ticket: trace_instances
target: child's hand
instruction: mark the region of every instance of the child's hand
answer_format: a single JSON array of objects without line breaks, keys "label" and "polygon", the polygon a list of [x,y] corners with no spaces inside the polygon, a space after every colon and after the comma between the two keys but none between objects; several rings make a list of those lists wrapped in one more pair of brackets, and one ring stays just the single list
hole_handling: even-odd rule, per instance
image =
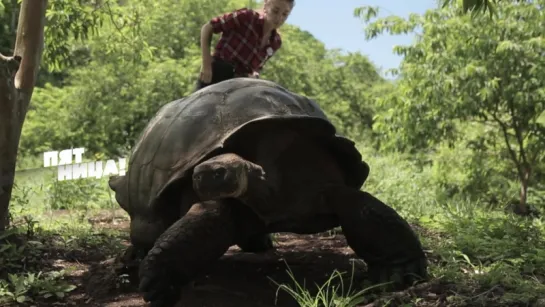
[{"label": "child's hand", "polygon": [[210,83],[212,79],[212,70],[211,66],[213,65],[209,64],[210,65],[203,64],[203,65],[201,68],[200,78],[202,82],[206,83]]},{"label": "child's hand", "polygon": [[248,76],[248,77],[253,78],[259,78],[260,74],[257,72],[252,72],[254,73],[250,73]]}]

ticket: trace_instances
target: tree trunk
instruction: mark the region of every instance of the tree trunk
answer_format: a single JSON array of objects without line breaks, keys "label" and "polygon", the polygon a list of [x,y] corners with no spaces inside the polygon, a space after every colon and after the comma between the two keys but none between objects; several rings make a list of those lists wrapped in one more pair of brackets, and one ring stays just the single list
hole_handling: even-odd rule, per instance
[{"label": "tree trunk", "polygon": [[528,167],[523,167],[523,168],[521,172],[522,175],[520,179],[521,183],[520,184],[520,198],[517,213],[521,215],[528,215],[529,211],[527,203],[527,194],[530,175],[530,168]]},{"label": "tree trunk", "polygon": [[9,204],[12,194],[17,156],[21,132],[33,91],[43,51],[44,37],[45,15],[48,0],[23,0],[21,5],[14,52],[13,56],[5,56],[0,54],[0,231],[5,230],[9,225]]}]

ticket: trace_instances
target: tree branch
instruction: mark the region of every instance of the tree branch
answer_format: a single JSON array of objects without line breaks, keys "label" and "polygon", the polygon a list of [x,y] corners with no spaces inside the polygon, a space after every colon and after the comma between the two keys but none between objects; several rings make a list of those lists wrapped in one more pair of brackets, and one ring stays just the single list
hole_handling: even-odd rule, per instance
[{"label": "tree branch", "polygon": [[21,63],[18,71],[15,77],[15,88],[22,91],[31,92],[33,89],[40,64],[42,52],[44,47],[44,37],[45,13],[48,1],[46,0],[23,0],[21,6],[15,46],[14,55],[21,58]]},{"label": "tree branch", "polygon": [[19,68],[21,59],[19,56],[8,57],[0,53],[0,68],[3,67],[7,67],[10,76],[11,76],[11,72],[17,72]]},{"label": "tree branch", "polygon": [[[517,119],[517,116],[512,98],[507,99],[507,107],[511,116],[512,129],[514,129],[515,135],[519,149],[519,154],[521,158],[525,168],[529,167],[528,166],[528,162],[524,148],[523,139]],[[502,90],[507,89],[507,85],[503,84],[508,81],[508,76],[504,76],[500,81],[500,87]],[[500,36],[500,41],[504,41],[506,39],[506,35],[507,29],[503,29]],[[510,97],[507,95],[503,97]],[[505,75],[505,71],[504,74]]]},{"label": "tree branch", "polygon": [[[538,138],[538,142],[542,141],[541,142],[542,145],[545,145],[545,139],[542,139],[539,137],[545,135],[545,129],[540,129],[539,127],[535,127],[535,128],[530,130],[527,137],[531,137],[533,133],[533,136]],[[543,154],[543,151],[538,150],[534,150],[533,156],[531,152],[529,155],[529,159],[528,163],[533,166],[537,161],[538,157],[542,154]]]},{"label": "tree branch", "polygon": [[517,157],[516,153],[512,148],[509,141],[509,135],[508,133],[506,124],[501,121],[494,112],[492,115],[493,117],[500,126],[503,133],[504,139],[506,143],[508,150],[509,153],[512,159],[516,166],[519,176],[522,180],[524,174],[523,174],[521,165]]},{"label": "tree branch", "polygon": [[[16,94],[13,87],[13,79],[16,73],[19,69],[20,62],[20,58],[16,57],[7,57],[0,53],[0,102],[11,102],[15,98]],[[0,112],[4,112],[9,113],[11,109],[11,103],[2,104],[0,107]],[[2,118],[2,114],[0,114],[0,118]]]},{"label": "tree branch", "polygon": [[[470,121],[484,125],[494,129],[497,128],[490,120],[472,119]],[[508,135],[509,136],[515,137],[515,135],[511,133],[507,132],[506,132]],[[497,118],[496,120],[494,115],[491,116],[493,117],[495,122],[498,122]]]},{"label": "tree branch", "polygon": [[512,101],[509,101],[507,105],[508,105],[509,111],[511,115],[511,119],[513,128],[515,132],[516,139],[519,147],[519,153],[524,164],[527,164],[528,162],[525,151],[524,146],[523,138],[520,130],[520,126],[518,124],[515,109],[514,111],[514,106]]}]

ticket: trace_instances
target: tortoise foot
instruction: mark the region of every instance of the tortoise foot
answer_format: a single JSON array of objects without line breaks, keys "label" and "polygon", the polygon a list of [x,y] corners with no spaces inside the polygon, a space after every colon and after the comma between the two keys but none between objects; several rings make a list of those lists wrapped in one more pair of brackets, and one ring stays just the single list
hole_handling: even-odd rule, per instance
[{"label": "tortoise foot", "polygon": [[183,283],[175,277],[171,270],[168,269],[168,266],[161,264],[162,253],[164,252],[160,247],[156,247],[150,251],[146,257],[141,263],[139,274],[140,279],[139,290],[143,293],[143,297],[146,302],[150,302],[150,307],[161,307],[174,306],[180,298],[180,289]]},{"label": "tortoise foot", "polygon": [[377,264],[368,264],[368,273],[370,282],[380,288],[388,290],[397,291],[403,290],[416,284],[428,280],[427,265],[427,260],[424,258],[418,258],[405,262],[388,265],[383,263]]},{"label": "tortoise foot", "polygon": [[139,289],[142,293],[145,301],[150,303],[151,307],[161,307],[174,306],[180,298],[182,287],[189,283],[202,272],[214,261],[221,257],[229,248],[234,239],[234,228],[231,216],[231,206],[225,204],[220,200],[194,204],[185,216],[170,226],[157,240],[154,247],[150,250],[141,263],[139,273],[140,280]]},{"label": "tortoise foot", "polygon": [[263,235],[257,235],[237,244],[243,252],[252,253],[265,253],[273,249],[274,247],[271,236],[272,235],[267,234]]}]

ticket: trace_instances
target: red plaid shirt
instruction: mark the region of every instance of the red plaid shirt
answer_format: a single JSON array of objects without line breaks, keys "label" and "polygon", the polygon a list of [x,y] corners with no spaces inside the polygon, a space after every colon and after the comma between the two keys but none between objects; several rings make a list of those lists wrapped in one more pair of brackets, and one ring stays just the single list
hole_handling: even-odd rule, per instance
[{"label": "red plaid shirt", "polygon": [[230,13],[223,14],[210,20],[214,33],[223,33],[215,48],[214,55],[234,65],[235,71],[238,74],[247,75],[253,72],[260,72],[267,60],[280,48],[282,43],[281,38],[276,30],[272,31],[270,39],[263,49],[260,47],[263,34],[264,17],[257,12],[250,9],[243,8]]}]

